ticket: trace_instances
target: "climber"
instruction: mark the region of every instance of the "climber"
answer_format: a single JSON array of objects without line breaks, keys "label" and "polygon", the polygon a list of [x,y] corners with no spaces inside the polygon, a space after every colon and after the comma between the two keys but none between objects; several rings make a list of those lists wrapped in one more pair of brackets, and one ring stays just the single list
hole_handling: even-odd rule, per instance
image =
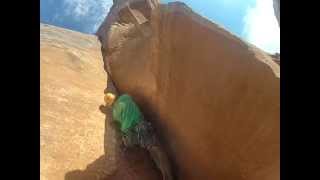
[{"label": "climber", "polygon": [[125,147],[131,147],[137,145],[147,150],[150,154],[153,160],[162,173],[163,180],[173,180],[171,172],[171,168],[168,157],[161,147],[159,142],[151,125],[151,123],[145,120],[139,108],[133,100],[128,94],[123,94],[117,98],[114,94],[110,93],[106,93],[104,99],[107,107],[112,107],[112,114],[113,120],[117,123],[122,134],[122,140]]}]

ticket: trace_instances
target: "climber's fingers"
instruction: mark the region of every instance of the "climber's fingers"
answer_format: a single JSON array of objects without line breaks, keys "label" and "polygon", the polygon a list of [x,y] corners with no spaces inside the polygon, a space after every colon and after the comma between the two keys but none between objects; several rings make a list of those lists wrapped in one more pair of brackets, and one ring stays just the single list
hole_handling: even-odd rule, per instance
[{"label": "climber's fingers", "polygon": [[106,106],[102,105],[101,106],[100,104],[99,109],[103,114],[106,114],[107,113],[106,108]]}]

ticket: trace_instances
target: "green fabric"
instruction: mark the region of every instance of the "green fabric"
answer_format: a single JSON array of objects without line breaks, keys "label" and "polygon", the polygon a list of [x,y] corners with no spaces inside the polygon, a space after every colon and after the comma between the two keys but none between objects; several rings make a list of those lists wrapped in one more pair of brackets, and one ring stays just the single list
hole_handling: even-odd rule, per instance
[{"label": "green fabric", "polygon": [[141,112],[136,104],[130,96],[126,94],[122,95],[114,102],[112,116],[113,114],[113,119],[118,122],[119,122],[121,131],[126,134],[131,129],[137,125],[142,119],[143,117]]}]

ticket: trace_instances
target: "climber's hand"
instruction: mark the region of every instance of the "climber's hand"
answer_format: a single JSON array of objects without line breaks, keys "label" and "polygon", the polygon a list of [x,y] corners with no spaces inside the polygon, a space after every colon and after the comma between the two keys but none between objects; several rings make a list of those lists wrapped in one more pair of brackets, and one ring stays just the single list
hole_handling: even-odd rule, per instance
[{"label": "climber's hand", "polygon": [[113,121],[112,115],[112,111],[111,107],[108,107],[104,105],[100,105],[99,108],[100,111],[108,117],[106,119],[110,121],[110,125],[114,127],[115,128],[119,127],[118,126],[118,124],[114,119]]},{"label": "climber's hand", "polygon": [[100,105],[99,108],[100,112],[102,112],[104,114],[108,113],[107,112],[107,107],[104,105]]}]

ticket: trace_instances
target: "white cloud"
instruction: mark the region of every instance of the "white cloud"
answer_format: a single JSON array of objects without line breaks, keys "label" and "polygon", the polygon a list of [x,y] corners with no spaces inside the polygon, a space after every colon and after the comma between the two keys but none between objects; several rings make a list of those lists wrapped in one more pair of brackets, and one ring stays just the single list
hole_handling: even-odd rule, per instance
[{"label": "white cloud", "polygon": [[243,20],[244,20],[244,28],[243,33],[246,40],[260,48],[270,53],[280,52],[280,29],[274,13],[273,6],[273,0],[256,0],[256,3],[254,7],[249,7],[247,10],[246,15]]},{"label": "white cloud", "polygon": [[95,32],[106,16],[109,10],[113,3],[113,1],[111,0],[64,0],[63,4],[64,6],[64,14],[68,16],[70,16],[74,19],[78,21],[82,21],[84,19],[90,20],[90,22],[93,22],[92,27],[90,27],[92,33]]},{"label": "white cloud", "polygon": [[95,2],[96,1],[84,0],[64,0],[65,9],[65,13],[68,15],[74,15],[76,17],[82,17],[88,14],[89,10],[93,5]]},{"label": "white cloud", "polygon": [[101,23],[102,23],[110,9],[113,4],[113,0],[101,0],[102,8],[102,12],[104,13],[101,13],[98,17],[97,15],[97,20],[93,27],[93,31],[96,32],[96,31],[99,27]]}]

